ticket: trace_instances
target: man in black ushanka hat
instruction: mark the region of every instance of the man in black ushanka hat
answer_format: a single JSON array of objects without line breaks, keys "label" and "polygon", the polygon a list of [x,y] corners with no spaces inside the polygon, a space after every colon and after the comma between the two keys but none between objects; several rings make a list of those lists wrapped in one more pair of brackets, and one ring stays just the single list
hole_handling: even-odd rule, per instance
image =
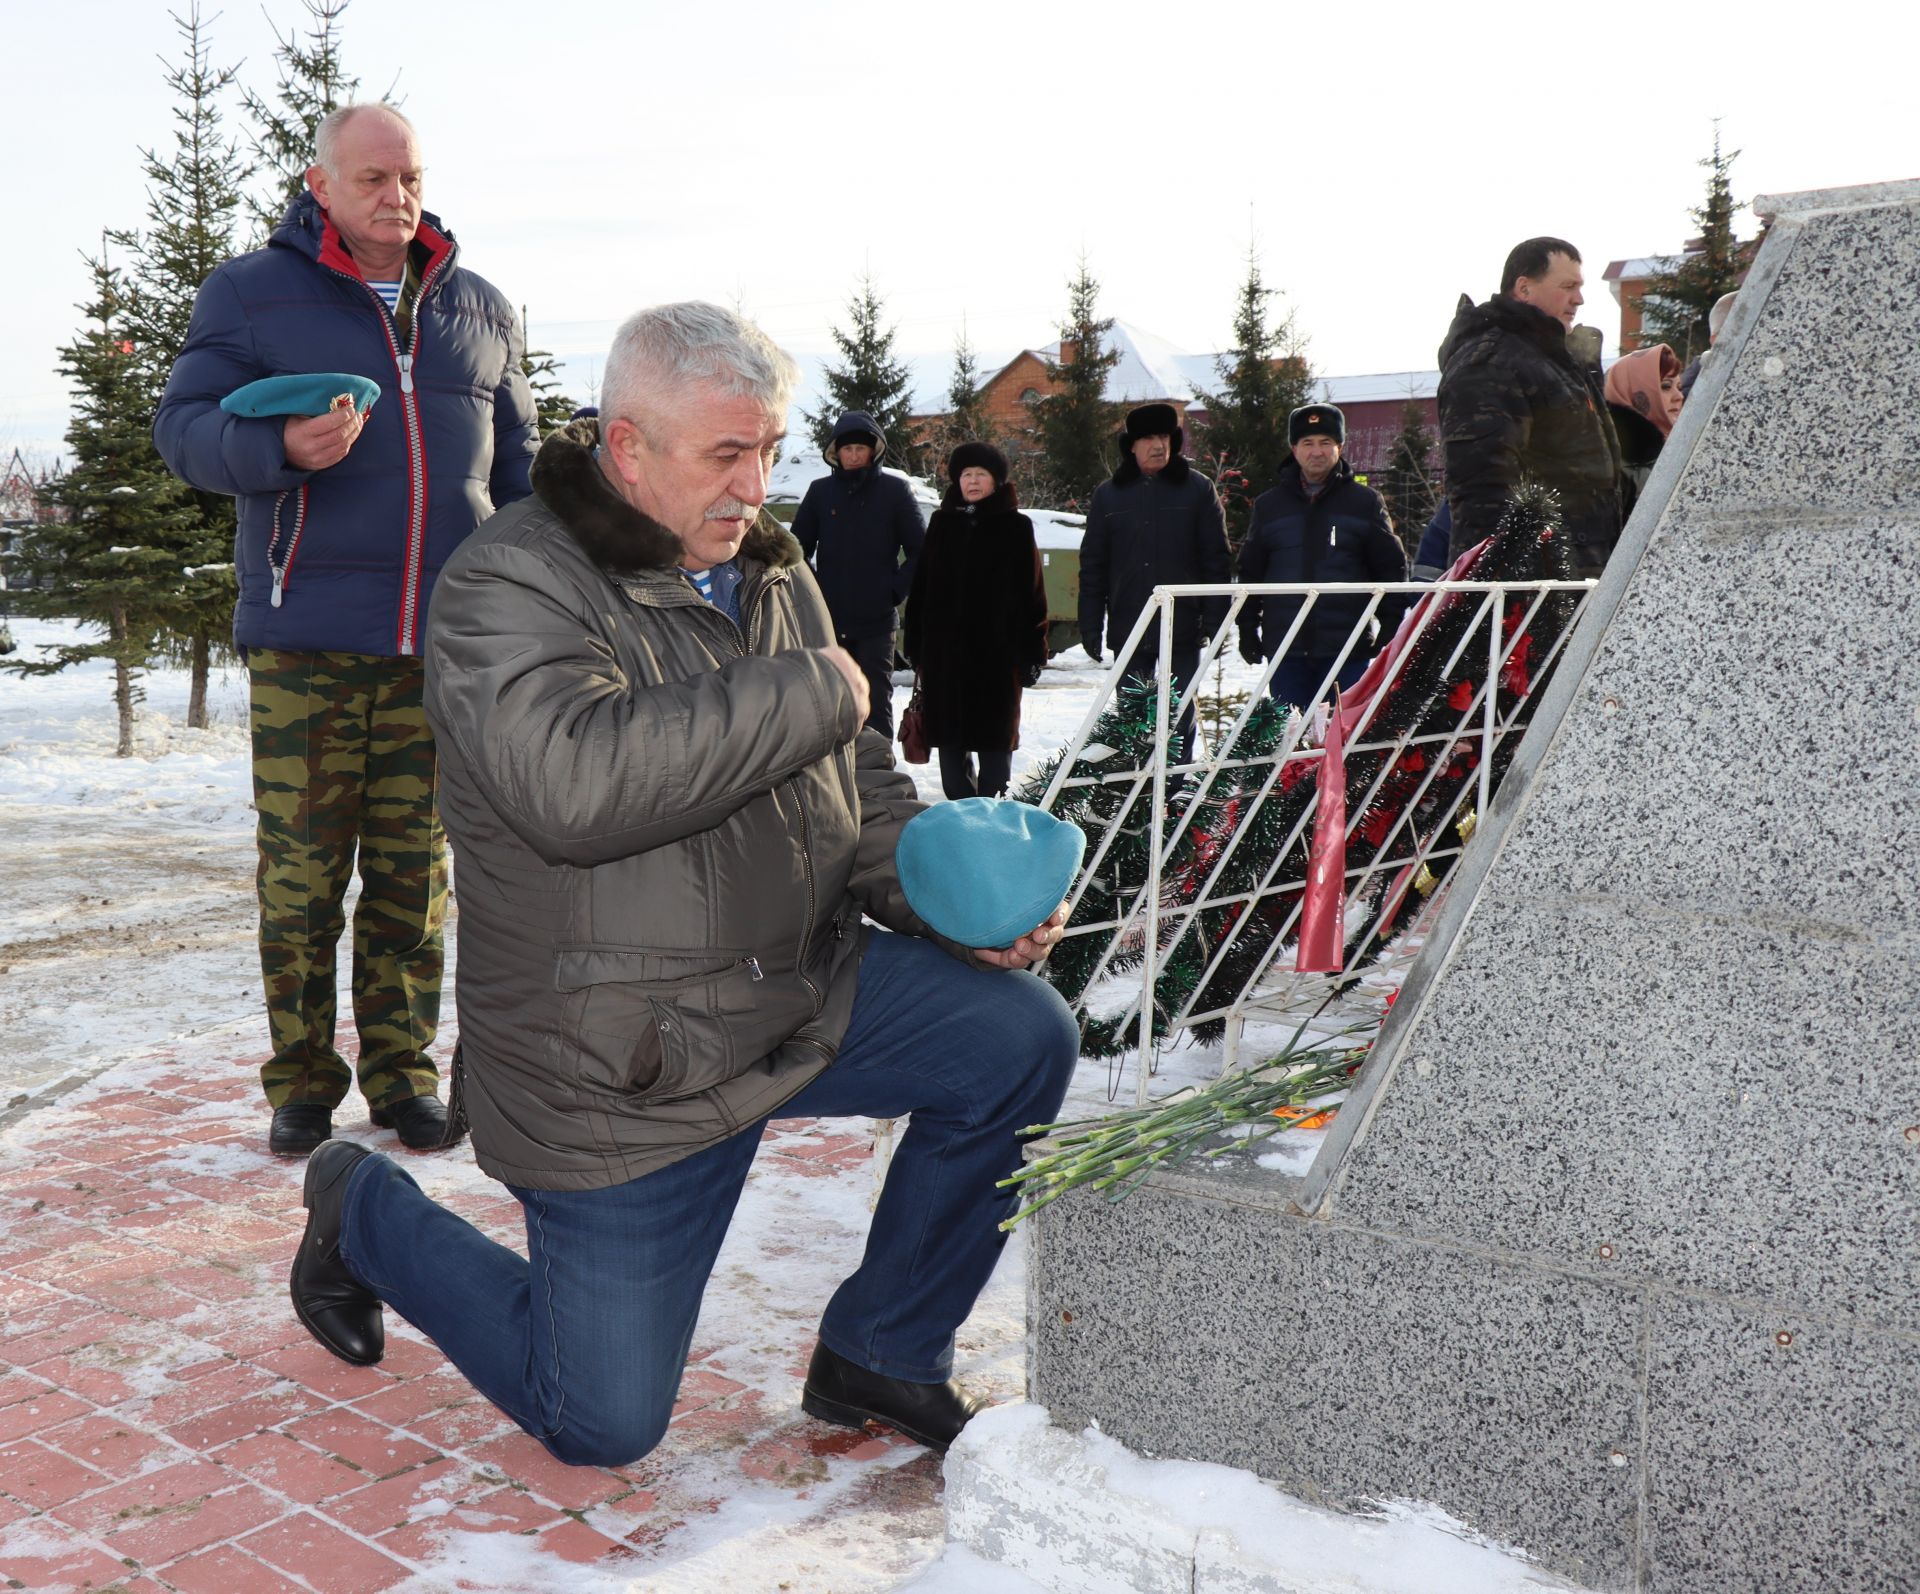
[{"label": "man in black ushanka hat", "polygon": [[[1212,481],[1193,469],[1181,451],[1185,433],[1171,404],[1152,403],[1130,411],[1121,437],[1119,468],[1095,491],[1082,542],[1079,620],[1082,645],[1097,663],[1105,645],[1120,648],[1157,584],[1228,583],[1231,563],[1221,508]],[[1225,596],[1176,603],[1169,668],[1176,698],[1197,669],[1200,647],[1225,616],[1228,600]],[[1159,628],[1153,625],[1129,657],[1125,673],[1144,682],[1154,679],[1159,648]],[[1184,762],[1191,730],[1191,716],[1182,723]]]},{"label": "man in black ushanka hat", "polygon": [[[1344,456],[1345,415],[1335,406],[1325,403],[1296,407],[1287,424],[1292,458],[1281,469],[1279,483],[1255,500],[1249,530],[1240,552],[1238,579],[1248,583],[1404,583],[1408,565],[1381,495],[1358,479]],[[1303,601],[1299,597],[1274,595],[1247,598],[1239,616],[1240,653],[1249,663],[1261,664],[1286,642],[1287,650],[1274,669],[1268,687],[1275,699],[1305,709],[1327,689],[1350,687],[1364,671],[1379,638],[1391,637],[1408,602],[1403,594],[1384,594],[1365,628],[1368,600],[1364,595],[1320,595],[1295,633],[1292,625]]]}]

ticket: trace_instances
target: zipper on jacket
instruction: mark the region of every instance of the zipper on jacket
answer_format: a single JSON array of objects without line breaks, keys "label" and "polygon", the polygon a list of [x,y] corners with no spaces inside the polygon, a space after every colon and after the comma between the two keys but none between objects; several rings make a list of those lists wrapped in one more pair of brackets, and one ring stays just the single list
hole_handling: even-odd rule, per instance
[{"label": "zipper on jacket", "polygon": [[274,534],[266,551],[271,574],[270,607],[277,608],[282,606],[284,591],[303,531],[308,501],[308,484],[302,483],[296,494],[296,514],[292,536],[289,541],[284,561],[276,562],[274,556],[280,540],[280,510],[288,494],[283,491],[276,499],[274,513]]},{"label": "zipper on jacket", "polygon": [[816,890],[810,826],[799,782],[797,777],[789,782],[793,792],[802,830],[802,858],[806,889],[807,910],[796,960],[796,972],[814,997],[813,1013],[817,1015],[824,1007],[824,995],[805,973],[805,961],[810,946],[812,926],[816,911]]},{"label": "zipper on jacket", "polygon": [[407,350],[400,349],[393,317],[385,302],[364,278],[327,267],[344,280],[359,283],[373,301],[397,371],[408,454],[409,488],[406,553],[396,634],[397,653],[408,657],[417,651],[415,616],[423,560],[427,507],[427,486],[424,438],[413,374],[419,345],[425,304],[431,287],[452,255],[451,250],[430,264],[413,304]]}]

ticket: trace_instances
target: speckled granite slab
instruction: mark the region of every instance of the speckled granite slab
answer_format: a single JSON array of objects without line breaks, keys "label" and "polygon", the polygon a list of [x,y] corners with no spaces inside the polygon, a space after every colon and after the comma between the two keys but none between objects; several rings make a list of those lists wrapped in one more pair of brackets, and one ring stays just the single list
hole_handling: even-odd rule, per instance
[{"label": "speckled granite slab", "polygon": [[1760,1589],[1889,1594],[1920,1584],[1920,590],[1920,181],[1755,201],[1776,222],[1500,796],[1485,820],[1356,1095],[1304,1179],[1244,1166],[1156,1182],[1122,1205],[1070,1197],[1040,1215],[1030,1276],[1034,1395],[1067,1427],[1094,1421],[1136,1449],[1242,1465],[1312,1498],[1423,1498],[1599,1590],[1743,1594]]}]

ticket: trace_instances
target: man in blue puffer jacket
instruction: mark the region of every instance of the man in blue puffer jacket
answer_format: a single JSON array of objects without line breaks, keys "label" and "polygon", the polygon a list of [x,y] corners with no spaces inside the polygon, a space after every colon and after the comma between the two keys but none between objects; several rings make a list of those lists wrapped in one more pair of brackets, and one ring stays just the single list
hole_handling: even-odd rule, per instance
[{"label": "man in blue puffer jacket", "polygon": [[[1296,408],[1289,417],[1288,434],[1294,457],[1282,469],[1279,483],[1255,500],[1249,532],[1241,550],[1238,575],[1242,582],[1293,583],[1395,583],[1407,581],[1407,561],[1379,493],[1357,479],[1343,454],[1344,414],[1332,404]],[[1286,647],[1269,684],[1274,698],[1305,710],[1318,696],[1323,680],[1344,688],[1360,678],[1373,651],[1371,635],[1357,629],[1370,601],[1364,594],[1317,596],[1290,643],[1287,636],[1304,600],[1278,594],[1248,599],[1239,614],[1241,655],[1256,665]],[[1374,612],[1382,636],[1392,636],[1406,604],[1403,594],[1386,594]]]},{"label": "man in blue puffer jacket", "polygon": [[[335,951],[356,850],[364,890],[354,918],[353,984],[360,1084],[375,1121],[418,1150],[441,1145],[447,1126],[428,1049],[437,1029],[446,874],[433,745],[422,707],[421,635],[435,576],[460,543],[498,507],[527,495],[537,432],[515,316],[502,293],[458,265],[454,239],[421,205],[421,159],[411,124],[390,106],[364,105],[338,109],[320,123],[308,184],[266,246],[223,265],[203,285],[155,421],[155,441],[170,467],[193,487],[237,498],[235,641],[249,662],[259,854],[260,939],[272,1051],[261,1075],[273,1116],[268,1145],[279,1155],[304,1155],[331,1134],[331,1115],[355,1080],[335,1046]],[[264,376],[337,372],[373,379],[382,396],[363,413],[348,399],[319,416],[246,417],[221,410],[223,397]]]}]

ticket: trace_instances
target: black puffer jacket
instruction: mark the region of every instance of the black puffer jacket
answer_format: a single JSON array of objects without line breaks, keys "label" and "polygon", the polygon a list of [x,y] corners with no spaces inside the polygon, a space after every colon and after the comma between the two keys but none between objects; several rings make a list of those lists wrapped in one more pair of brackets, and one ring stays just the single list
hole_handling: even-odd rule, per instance
[{"label": "black puffer jacket", "polygon": [[[1240,554],[1239,579],[1244,582],[1403,582],[1407,580],[1405,551],[1394,535],[1381,494],[1356,480],[1348,461],[1340,459],[1319,495],[1309,501],[1298,464],[1290,460],[1282,469],[1279,483],[1254,502],[1249,532]],[[1317,599],[1291,650],[1309,657],[1332,657],[1342,651],[1368,601],[1365,597],[1330,596]],[[1243,647],[1269,655],[1281,644],[1302,600],[1278,595],[1248,599],[1239,619]],[[1391,635],[1406,605],[1404,595],[1384,595],[1376,612],[1382,635]]]},{"label": "black puffer jacket", "polygon": [[[1185,457],[1177,452],[1161,472],[1148,477],[1127,452],[1112,478],[1097,487],[1087,516],[1081,551],[1079,625],[1082,643],[1090,654],[1122,645],[1157,584],[1227,583],[1231,578],[1231,561],[1219,502],[1211,479],[1193,470]],[[1176,653],[1194,651],[1225,617],[1228,600],[1224,597],[1176,603],[1173,642]],[[1158,655],[1158,629],[1150,627],[1135,656],[1136,664],[1152,660]]]},{"label": "black puffer jacket", "polygon": [[[838,636],[855,638],[892,633],[897,609],[910,590],[925,533],[922,513],[906,481],[882,469],[886,441],[877,426],[866,422],[879,443],[871,463],[855,471],[842,468],[833,447],[826,454],[831,474],[810,484],[795,515],[791,530],[815,572]],[[864,420],[868,417],[855,415],[842,420]]]},{"label": "black puffer jacket", "polygon": [[927,736],[932,746],[976,751],[1013,750],[1018,744],[1022,686],[1028,673],[1046,662],[1047,605],[1032,523],[1016,510],[1013,490],[1004,486],[977,505],[967,505],[953,490],[933,516],[904,616],[904,646],[920,675]]},{"label": "black puffer jacket", "polygon": [[1479,306],[1464,299],[1440,351],[1439,410],[1453,523],[1450,560],[1492,534],[1522,477],[1529,477],[1558,493],[1576,576],[1598,575],[1618,539],[1622,521],[1618,491],[1619,449],[1598,382],[1598,373],[1585,370],[1568,350],[1566,328],[1555,318],[1502,294]]}]

